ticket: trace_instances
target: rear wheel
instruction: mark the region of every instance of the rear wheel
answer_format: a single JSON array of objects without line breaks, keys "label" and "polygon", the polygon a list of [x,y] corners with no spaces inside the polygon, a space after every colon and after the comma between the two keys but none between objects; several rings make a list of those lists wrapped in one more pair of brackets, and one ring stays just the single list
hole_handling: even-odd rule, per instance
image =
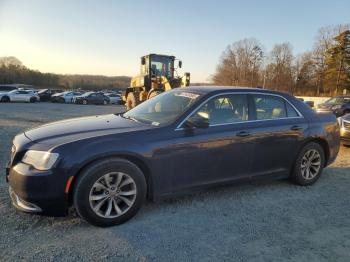
[{"label": "rear wheel", "polygon": [[137,95],[134,94],[136,93],[131,92],[129,94],[128,92],[126,104],[127,110],[129,110],[133,108],[139,104],[139,99]]},{"label": "rear wheel", "polygon": [[325,158],[324,151],[320,144],[314,142],[310,142],[302,148],[295,162],[292,174],[292,178],[297,184],[305,186],[310,185],[314,183],[318,180],[321,175],[325,162]]},{"label": "rear wheel", "polygon": [[103,104],[106,105],[108,104],[108,101],[107,100],[103,100]]},{"label": "rear wheel", "polygon": [[10,102],[10,98],[6,96],[5,96],[1,98],[1,102]]},{"label": "rear wheel", "polygon": [[88,167],[80,176],[77,182],[74,193],[74,205],[77,212],[84,220],[94,225],[104,227],[116,225],[120,224],[128,220],[134,216],[143,204],[146,198],[146,181],[144,175],[138,167],[129,161],[121,159],[107,159],[98,162]]},{"label": "rear wheel", "polygon": [[30,99],[30,103],[34,103],[38,101],[37,100],[35,97],[31,97]]},{"label": "rear wheel", "polygon": [[61,99],[60,97],[57,101],[60,103],[65,103],[65,99],[61,97]]}]

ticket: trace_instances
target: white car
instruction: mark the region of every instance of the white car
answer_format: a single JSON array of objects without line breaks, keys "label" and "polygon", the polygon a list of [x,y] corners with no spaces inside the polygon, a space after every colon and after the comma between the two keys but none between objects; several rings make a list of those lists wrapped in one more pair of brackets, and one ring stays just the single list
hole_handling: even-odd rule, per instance
[{"label": "white car", "polygon": [[13,91],[0,93],[0,101],[3,102],[29,102],[34,103],[40,101],[40,98],[36,92],[32,90],[11,90]]},{"label": "white car", "polygon": [[80,92],[70,91],[64,91],[66,92],[58,93],[57,93],[51,96],[51,100],[52,102],[65,103],[73,103],[73,98],[77,96],[80,96],[81,94]]},{"label": "white car", "polygon": [[110,101],[110,104],[118,104],[118,105],[122,104],[122,99],[120,95],[118,94],[111,93],[107,93],[107,94],[104,95],[108,97],[109,97]]}]

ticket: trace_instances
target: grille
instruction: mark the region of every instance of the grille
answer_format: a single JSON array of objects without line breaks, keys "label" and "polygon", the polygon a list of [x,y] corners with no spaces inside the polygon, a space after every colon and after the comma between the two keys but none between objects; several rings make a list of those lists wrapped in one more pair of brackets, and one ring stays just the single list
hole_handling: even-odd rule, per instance
[{"label": "grille", "polygon": [[343,124],[345,129],[350,131],[350,122],[343,121]]}]

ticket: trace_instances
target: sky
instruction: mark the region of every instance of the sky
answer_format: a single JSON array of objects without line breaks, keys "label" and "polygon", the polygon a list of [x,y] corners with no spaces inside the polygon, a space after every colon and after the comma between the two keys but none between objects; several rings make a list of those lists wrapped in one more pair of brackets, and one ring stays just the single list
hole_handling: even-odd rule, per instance
[{"label": "sky", "polygon": [[268,52],[274,44],[289,41],[293,47],[294,55],[312,49],[318,29],[323,26],[350,23],[350,0],[260,0],[239,1],[233,0],[200,0],[179,0],[173,1],[159,0],[107,1],[76,0],[72,1],[60,0],[0,0],[0,56],[17,56],[27,67],[45,72],[70,74],[121,75],[133,76],[139,73],[140,57],[148,53],[156,53],[174,55],[183,61],[183,71],[191,73],[192,82],[207,82],[215,71],[221,54],[229,44],[242,39],[256,37]]}]

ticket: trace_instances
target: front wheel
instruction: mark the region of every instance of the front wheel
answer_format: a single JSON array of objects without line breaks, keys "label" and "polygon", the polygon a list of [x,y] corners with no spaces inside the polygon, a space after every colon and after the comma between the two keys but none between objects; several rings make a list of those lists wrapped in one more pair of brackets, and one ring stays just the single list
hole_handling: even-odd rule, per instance
[{"label": "front wheel", "polygon": [[107,105],[108,103],[108,101],[107,100],[103,100],[103,105]]},{"label": "front wheel", "polygon": [[83,171],[78,180],[75,188],[74,197],[74,205],[78,215],[88,222],[94,225],[104,227],[116,225],[120,224],[128,220],[134,216],[143,204],[146,198],[146,181],[144,175],[138,167],[129,161],[121,159],[108,159],[97,162]]},{"label": "front wheel", "polygon": [[10,102],[10,98],[6,96],[5,96],[1,98],[1,102]]},{"label": "front wheel", "polygon": [[135,107],[139,104],[139,99],[138,95],[132,92],[129,92],[127,96],[127,99],[126,104],[127,110],[129,110]]},{"label": "front wheel", "polygon": [[305,186],[310,185],[314,183],[318,180],[321,175],[323,168],[325,164],[325,156],[323,148],[320,144],[314,142],[310,142],[302,148],[302,149],[299,153],[295,162],[292,174],[292,178],[297,184]]}]

